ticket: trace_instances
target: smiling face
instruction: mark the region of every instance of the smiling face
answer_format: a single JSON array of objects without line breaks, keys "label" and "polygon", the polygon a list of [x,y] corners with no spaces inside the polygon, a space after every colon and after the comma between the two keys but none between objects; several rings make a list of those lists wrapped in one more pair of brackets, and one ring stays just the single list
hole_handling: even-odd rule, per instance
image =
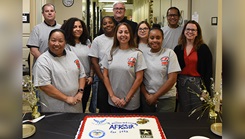
[{"label": "smiling face", "polygon": [[115,19],[120,21],[121,20],[124,18],[126,9],[125,8],[124,4],[120,3],[118,3],[114,5],[113,10],[114,17]]},{"label": "smiling face", "polygon": [[167,17],[168,25],[172,28],[177,28],[178,27],[178,23],[180,18],[177,10],[175,9],[170,9],[169,11],[168,9]]},{"label": "smiling face", "polygon": [[195,24],[189,23],[188,25],[187,23],[184,34],[187,40],[195,40],[195,39],[198,34],[197,30],[197,26]]},{"label": "smiling face", "polygon": [[154,29],[150,31],[149,36],[148,43],[151,48],[151,52],[159,52],[161,49],[163,41],[163,36],[161,31],[157,29]]},{"label": "smiling face", "polygon": [[119,42],[120,45],[127,44],[128,45],[130,38],[130,33],[126,25],[120,25],[122,26],[118,27],[117,34],[117,38]]},{"label": "smiling face", "polygon": [[105,33],[109,33],[113,32],[115,27],[115,23],[113,22],[112,18],[108,17],[105,17],[102,22],[102,27]]},{"label": "smiling face", "polygon": [[137,32],[140,39],[144,39],[148,38],[149,29],[147,25],[144,23],[143,23],[139,26],[138,31],[139,32]]},{"label": "smiling face", "polygon": [[65,46],[66,43],[64,34],[62,32],[58,31],[54,32],[53,32],[50,37],[49,39],[49,43],[48,41],[50,51],[52,52],[59,57],[63,55],[63,53]]},{"label": "smiling face", "polygon": [[83,33],[83,29],[82,25],[80,21],[75,21],[74,24],[73,29],[73,33],[72,33],[75,38],[75,39],[79,39],[79,38],[82,34]]}]

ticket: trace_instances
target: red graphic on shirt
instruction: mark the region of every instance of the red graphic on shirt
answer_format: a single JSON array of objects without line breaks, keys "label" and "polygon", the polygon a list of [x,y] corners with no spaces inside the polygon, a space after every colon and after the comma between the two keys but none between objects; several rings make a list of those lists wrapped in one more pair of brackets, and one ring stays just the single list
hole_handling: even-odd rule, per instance
[{"label": "red graphic on shirt", "polygon": [[134,66],[136,62],[136,58],[134,57],[132,57],[128,59],[128,66],[133,67]]},{"label": "red graphic on shirt", "polygon": [[166,56],[161,58],[161,62],[162,66],[167,65],[168,65],[169,59],[170,58]]},{"label": "red graphic on shirt", "polygon": [[73,62],[77,65],[78,69],[80,69],[80,63],[78,59],[77,59]]}]

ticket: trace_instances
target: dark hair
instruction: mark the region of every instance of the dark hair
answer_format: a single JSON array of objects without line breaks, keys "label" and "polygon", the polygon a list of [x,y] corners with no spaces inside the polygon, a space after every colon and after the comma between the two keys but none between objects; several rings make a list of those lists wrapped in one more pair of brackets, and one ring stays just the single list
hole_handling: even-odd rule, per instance
[{"label": "dark hair", "polygon": [[185,34],[186,26],[189,24],[195,24],[197,28],[197,36],[195,38],[194,42],[193,46],[194,44],[194,49],[197,50],[201,44],[204,44],[203,37],[202,38],[202,33],[200,25],[195,21],[193,20],[189,20],[184,26],[178,42],[178,44],[182,45],[182,47],[185,47],[187,43]]},{"label": "dark hair", "polygon": [[139,36],[138,35],[138,31],[141,24],[146,24],[146,25],[150,31],[150,26],[148,22],[146,21],[142,21],[137,25],[135,33],[135,41],[136,45],[138,45],[140,40]]},{"label": "dark hair", "polygon": [[49,34],[49,35],[48,39],[49,41],[53,33],[57,32],[61,32],[64,36],[65,38],[65,34],[64,30],[60,29],[53,29]]},{"label": "dark hair", "polygon": [[178,8],[176,7],[170,7],[167,11],[166,16],[168,16],[168,14],[169,10],[173,9],[177,10],[178,15],[180,18],[181,14]]},{"label": "dark hair", "polygon": [[128,43],[130,49],[131,48],[136,48],[136,45],[134,41],[132,30],[130,25],[124,22],[120,23],[119,23],[116,28],[115,31],[114,36],[113,45],[110,52],[111,57],[112,59],[112,54],[113,52],[120,44],[117,38],[117,33],[120,26],[125,25],[129,31],[130,37],[130,39]]},{"label": "dark hair", "polygon": [[153,23],[152,28],[161,28],[161,25],[159,24]]},{"label": "dark hair", "polygon": [[53,6],[55,12],[55,6],[53,4],[49,3],[46,4],[45,3],[42,7],[42,13],[44,13],[44,8],[47,6]]},{"label": "dark hair", "polygon": [[85,24],[82,20],[75,17],[71,17],[73,18],[70,18],[66,21],[65,22],[61,27],[61,29],[63,29],[64,30],[66,35],[65,36],[67,43],[72,46],[75,46],[76,42],[75,43],[75,39],[73,35],[73,28],[74,24],[76,21],[80,21],[81,24],[83,29],[83,32],[79,39],[81,43],[82,44],[86,45],[87,43],[88,38],[89,40],[89,34],[87,28]]}]

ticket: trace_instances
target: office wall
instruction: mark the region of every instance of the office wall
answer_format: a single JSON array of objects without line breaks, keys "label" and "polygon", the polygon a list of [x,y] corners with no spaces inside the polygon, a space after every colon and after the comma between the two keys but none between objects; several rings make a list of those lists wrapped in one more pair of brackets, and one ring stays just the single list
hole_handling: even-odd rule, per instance
[{"label": "office wall", "polygon": [[150,6],[149,4],[149,0],[134,0],[133,9],[133,15],[132,17],[133,21],[138,22],[142,22],[140,21],[147,20],[149,22],[150,19],[149,18],[150,13],[149,9],[150,11],[149,6]]},{"label": "office wall", "polygon": [[[205,42],[209,47],[212,53],[213,57],[213,64],[214,78],[216,82],[216,87],[218,86],[219,87],[221,83],[222,62],[222,44],[216,42],[222,40],[222,37],[217,38],[218,34],[223,32],[218,32],[218,27],[221,26],[222,26],[222,22],[218,22],[218,25],[211,25],[211,18],[214,17],[218,17],[219,21],[223,17],[218,15],[218,9],[223,7],[218,2],[221,0],[192,0],[192,8],[191,12],[192,16],[195,12],[198,14],[198,22],[200,25],[202,29],[202,32],[203,38]],[[218,91],[220,89],[216,88],[217,90]]]},{"label": "office wall", "polygon": [[83,20],[85,20],[86,17],[84,13],[85,13],[86,7],[86,1],[84,0],[74,0],[74,2],[73,6],[69,7],[65,7],[62,3],[62,0],[53,0],[53,3],[56,7],[56,19],[59,24],[63,24],[63,21],[66,20],[71,17],[75,17],[79,18]]},{"label": "office wall", "polygon": [[170,7],[174,7],[172,6],[179,8],[180,11],[182,11],[182,16],[184,21],[185,20],[189,19],[190,10],[189,9],[189,0],[154,0],[153,3],[153,18],[154,16],[157,20],[157,23],[161,25],[162,26],[166,26],[167,24],[166,14],[167,10]]}]

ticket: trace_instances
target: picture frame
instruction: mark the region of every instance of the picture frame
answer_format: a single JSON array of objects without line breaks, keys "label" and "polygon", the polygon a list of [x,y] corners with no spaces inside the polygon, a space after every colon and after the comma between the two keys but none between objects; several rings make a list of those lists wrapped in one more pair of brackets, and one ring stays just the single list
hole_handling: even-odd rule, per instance
[{"label": "picture frame", "polygon": [[30,14],[28,13],[23,13],[22,16],[22,23],[30,23]]}]

